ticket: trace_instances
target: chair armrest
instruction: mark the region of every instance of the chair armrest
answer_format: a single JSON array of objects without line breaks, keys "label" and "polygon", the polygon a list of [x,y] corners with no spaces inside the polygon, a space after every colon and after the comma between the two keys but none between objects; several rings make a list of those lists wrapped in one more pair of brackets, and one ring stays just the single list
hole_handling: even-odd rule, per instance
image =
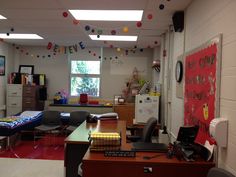
[{"label": "chair armrest", "polygon": [[128,126],[127,125],[126,130],[130,131],[131,135],[135,135],[136,133],[137,132],[141,130],[142,130],[142,128],[135,126]]},{"label": "chair armrest", "polygon": [[136,142],[142,139],[141,138],[140,136],[130,135],[128,135],[126,136],[127,140],[128,140],[132,142]]}]

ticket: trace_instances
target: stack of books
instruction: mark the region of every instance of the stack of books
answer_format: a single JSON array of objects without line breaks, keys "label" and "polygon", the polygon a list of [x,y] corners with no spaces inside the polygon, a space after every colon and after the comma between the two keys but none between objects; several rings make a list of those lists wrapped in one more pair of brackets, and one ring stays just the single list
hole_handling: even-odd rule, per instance
[{"label": "stack of books", "polygon": [[121,137],[119,133],[115,132],[92,132],[90,135],[91,144],[90,147],[90,151],[105,151],[120,150],[121,142]]}]

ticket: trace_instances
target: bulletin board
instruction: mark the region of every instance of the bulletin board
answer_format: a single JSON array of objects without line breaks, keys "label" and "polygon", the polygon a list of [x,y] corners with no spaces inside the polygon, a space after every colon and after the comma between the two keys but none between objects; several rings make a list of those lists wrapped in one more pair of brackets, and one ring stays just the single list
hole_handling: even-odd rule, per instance
[{"label": "bulletin board", "polygon": [[221,35],[217,36],[205,44],[189,52],[185,56],[185,72],[184,93],[184,125],[198,125],[199,129],[198,134],[195,141],[199,143],[204,145],[207,139],[212,144],[214,140],[209,136],[209,125],[212,119],[219,116],[219,96],[220,80],[221,58]]}]

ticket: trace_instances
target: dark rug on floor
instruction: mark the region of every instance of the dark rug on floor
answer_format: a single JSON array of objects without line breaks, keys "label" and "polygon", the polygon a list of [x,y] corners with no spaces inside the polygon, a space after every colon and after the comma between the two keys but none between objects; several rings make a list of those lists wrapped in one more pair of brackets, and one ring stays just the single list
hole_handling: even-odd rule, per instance
[{"label": "dark rug on floor", "polygon": [[39,139],[34,142],[33,140],[21,139],[15,146],[10,148],[6,150],[2,150],[0,153],[0,157],[17,158],[35,159],[39,159],[58,160],[64,160],[64,141],[65,137],[56,137],[44,136],[43,138]]}]

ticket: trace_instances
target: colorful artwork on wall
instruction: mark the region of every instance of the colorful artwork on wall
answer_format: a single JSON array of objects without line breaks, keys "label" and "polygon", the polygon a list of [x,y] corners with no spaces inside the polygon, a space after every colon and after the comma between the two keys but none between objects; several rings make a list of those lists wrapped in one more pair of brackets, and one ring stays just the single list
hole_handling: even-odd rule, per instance
[{"label": "colorful artwork on wall", "polygon": [[210,137],[209,132],[209,125],[212,119],[218,116],[218,109],[219,101],[218,97],[219,87],[220,64],[221,54],[220,37],[217,37],[218,40],[214,40],[196,49],[185,56],[185,74],[184,97],[184,125],[199,125],[199,131],[197,136],[196,141],[201,144],[205,144],[206,139],[207,140],[212,143],[215,141]]}]

